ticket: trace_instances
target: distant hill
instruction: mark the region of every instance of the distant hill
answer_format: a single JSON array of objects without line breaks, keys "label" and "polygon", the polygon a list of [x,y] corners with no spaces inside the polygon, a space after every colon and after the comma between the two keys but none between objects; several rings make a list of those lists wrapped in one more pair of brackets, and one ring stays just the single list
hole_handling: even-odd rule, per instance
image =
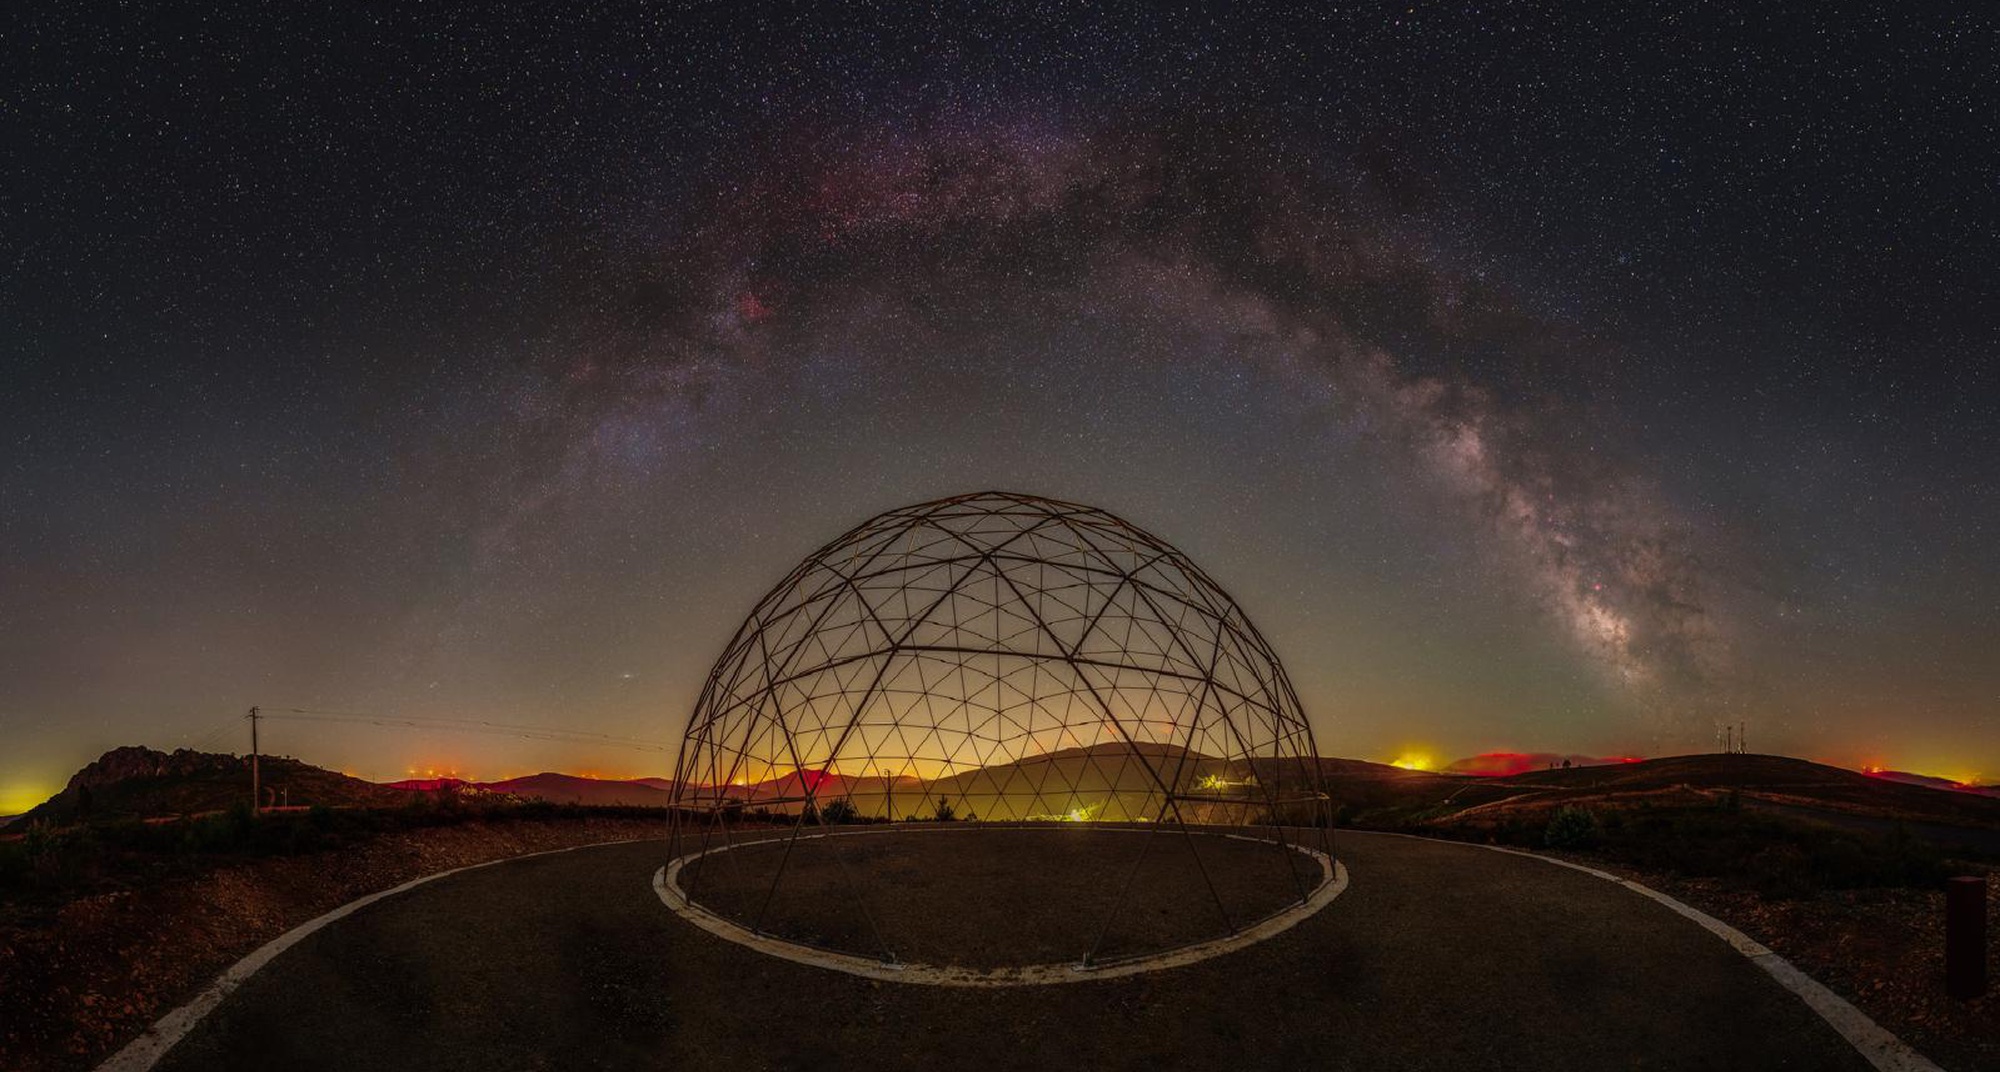
[{"label": "distant hill", "polygon": [[[1156,815],[1162,783],[1189,790],[1207,777],[1241,782],[1250,771],[1174,745],[1108,743],[1057,751],[959,773],[929,783],[908,814],[923,815],[926,805],[934,811],[937,800],[950,804],[957,814],[999,818],[1067,818],[1117,821],[1150,820]],[[905,814],[905,805],[898,801],[897,816]]]},{"label": "distant hill", "polygon": [[[781,810],[795,810],[809,787],[818,801],[848,800],[863,817],[930,818],[942,802],[961,818],[1070,818],[1119,821],[1152,820],[1159,812],[1161,783],[1171,783],[1188,818],[1198,821],[1202,811],[1236,802],[1261,808],[1262,787],[1302,786],[1305,772],[1300,761],[1228,761],[1172,745],[1143,743],[1134,750],[1120,742],[1067,749],[963,771],[935,779],[842,776],[822,771],[795,772],[776,779],[744,785],[713,787],[708,794]],[[1459,780],[1363,761],[1321,757],[1317,764],[1324,777],[1346,783],[1355,794],[1400,801],[1405,786],[1456,785]]]},{"label": "distant hill", "polygon": [[[76,773],[61,792],[18,818],[65,823],[80,820],[189,814],[220,810],[249,800],[251,779],[249,757],[181,749],[168,753],[134,745],[112,749]],[[284,803],[296,806],[348,806],[393,805],[408,799],[394,790],[281,756],[263,756],[260,761],[261,781],[267,792],[266,803]]]},{"label": "distant hill", "polygon": [[1993,797],[2000,797],[2000,786],[1969,784],[1960,783],[1949,779],[1900,771],[1872,769],[1863,772],[1866,776],[1882,780]]},{"label": "distant hill", "polygon": [[671,781],[656,778],[625,780],[598,779],[554,772],[543,772],[538,774],[490,782],[475,782],[454,778],[408,779],[384,784],[385,788],[406,792],[504,796],[527,800],[541,800],[553,803],[599,806],[627,806],[666,807],[671,803]]},{"label": "distant hill", "polygon": [[1845,817],[2000,829],[2000,798],[1907,783],[1789,757],[1747,754],[1700,754],[1591,767],[1531,771],[1507,777],[1472,779],[1443,799],[1415,795],[1403,802],[1406,808],[1430,811],[1430,822],[1479,825],[1517,817],[1532,820],[1564,804],[1687,804],[1720,802],[1733,792],[1744,805]]},{"label": "distant hill", "polygon": [[599,806],[631,806],[664,807],[670,803],[671,791],[650,783],[658,780],[604,780],[552,772],[543,773],[495,782],[479,783],[480,788],[530,799],[538,799],[550,802]]},{"label": "distant hill", "polygon": [[400,780],[381,784],[387,788],[415,792],[437,792],[453,790],[477,790],[481,787],[476,783],[452,777],[441,777],[437,778],[420,778]]}]

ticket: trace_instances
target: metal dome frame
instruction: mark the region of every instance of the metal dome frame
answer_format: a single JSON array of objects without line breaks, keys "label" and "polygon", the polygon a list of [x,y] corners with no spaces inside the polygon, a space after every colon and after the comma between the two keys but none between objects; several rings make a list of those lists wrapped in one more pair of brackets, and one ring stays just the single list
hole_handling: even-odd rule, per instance
[{"label": "metal dome frame", "polygon": [[[1273,649],[1231,597],[1180,550],[1106,511],[1070,502],[1011,492],[978,492],[892,509],[861,523],[809,555],[760,600],[713,666],[683,735],[672,786],[670,857],[689,860],[734,846],[747,821],[786,828],[784,851],[749,932],[769,941],[764,919],[796,842],[843,821],[957,819],[989,824],[1123,823],[1192,839],[1198,826],[1254,830],[1289,859],[1299,850],[1331,862],[1330,816],[1310,724]],[[899,963],[847,865],[836,851],[849,890],[878,947],[869,954],[885,965]],[[1227,935],[1243,934],[1267,920],[1233,919],[1197,853],[1194,859]],[[1135,860],[1079,966],[1096,966],[1098,953],[1139,867]],[[1316,894],[1294,870],[1298,908]]]}]

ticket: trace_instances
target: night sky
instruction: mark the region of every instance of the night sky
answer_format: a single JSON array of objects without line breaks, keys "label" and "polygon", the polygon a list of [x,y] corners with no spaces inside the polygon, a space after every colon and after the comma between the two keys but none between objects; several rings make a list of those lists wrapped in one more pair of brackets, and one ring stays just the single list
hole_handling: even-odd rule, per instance
[{"label": "night sky", "polygon": [[[762,592],[816,545],[883,508],[989,487],[1100,505],[1180,546],[1234,594],[1284,658],[1329,755],[1449,759],[1494,750],[1656,755],[1713,748],[1719,723],[1747,721],[1751,749],[1966,778],[2000,776],[2000,448],[2000,37],[1991,5],[1498,4],[1161,14],[1146,6],[765,7],[731,3],[678,8],[560,4],[512,17],[341,4],[310,12],[40,4],[10,9],[0,30],[0,228],[0,814],[28,807],[109,746],[246,748],[249,705],[503,722],[675,742],[709,664]],[[665,775],[672,755],[588,743],[335,723],[271,722],[265,747],[372,778],[437,767],[489,778],[546,769]]]}]

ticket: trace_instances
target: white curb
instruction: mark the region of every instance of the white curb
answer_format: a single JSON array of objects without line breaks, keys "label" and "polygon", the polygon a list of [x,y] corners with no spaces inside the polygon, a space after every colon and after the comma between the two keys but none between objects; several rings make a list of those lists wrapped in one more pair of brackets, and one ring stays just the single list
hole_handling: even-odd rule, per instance
[{"label": "white curb", "polygon": [[[984,969],[910,963],[891,963],[802,945],[755,932],[693,902],[677,882],[683,867],[702,856],[785,839],[770,838],[721,846],[681,856],[655,872],[652,885],[663,904],[686,920],[720,938],[781,959],[877,980],[938,986],[992,988],[1096,981],[1193,964],[1243,948],[1285,931],[1331,903],[1349,884],[1346,868],[1326,854],[1296,843],[1286,846],[1319,862],[1323,878],[1307,898],[1230,935],[1157,953],[1094,966],[1071,962]],[[885,833],[941,832],[966,828],[940,827],[882,828]],[[803,835],[798,840],[877,833],[865,829]],[[1261,841],[1241,835],[1189,831],[1197,835]],[[1151,833],[1142,829],[1107,827],[1095,832]]]}]

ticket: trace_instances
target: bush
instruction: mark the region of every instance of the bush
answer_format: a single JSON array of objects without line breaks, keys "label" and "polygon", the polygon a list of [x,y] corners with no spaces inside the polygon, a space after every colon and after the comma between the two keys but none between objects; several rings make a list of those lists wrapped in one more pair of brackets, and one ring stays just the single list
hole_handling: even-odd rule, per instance
[{"label": "bush", "polygon": [[[1879,834],[1843,830],[1724,806],[1643,808],[1628,810],[1619,822],[1607,817],[1597,829],[1595,849],[1604,856],[1641,869],[1690,876],[1719,878],[1776,900],[1809,897],[1819,891],[1885,887],[1932,888],[1948,873],[1940,850],[1898,828]],[[1556,845],[1552,819],[1547,844]]]},{"label": "bush", "polygon": [[1543,834],[1544,843],[1549,847],[1574,849],[1594,846],[1600,838],[1602,831],[1597,817],[1590,809],[1571,805],[1559,808],[1551,818]]},{"label": "bush", "polygon": [[31,862],[24,841],[0,842],[0,890],[10,890],[17,889],[25,885],[30,872]]},{"label": "bush", "polygon": [[936,806],[933,819],[938,822],[951,822],[956,820],[955,811],[947,800],[939,800]]}]

